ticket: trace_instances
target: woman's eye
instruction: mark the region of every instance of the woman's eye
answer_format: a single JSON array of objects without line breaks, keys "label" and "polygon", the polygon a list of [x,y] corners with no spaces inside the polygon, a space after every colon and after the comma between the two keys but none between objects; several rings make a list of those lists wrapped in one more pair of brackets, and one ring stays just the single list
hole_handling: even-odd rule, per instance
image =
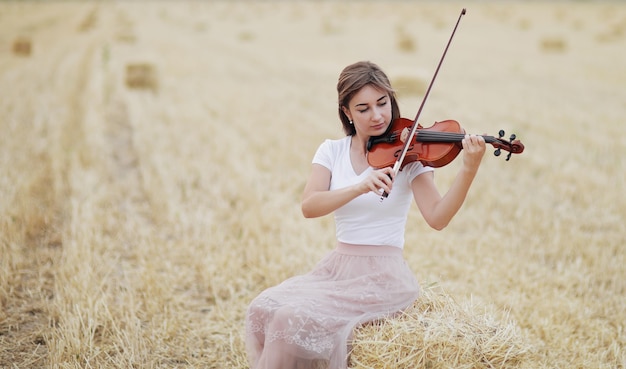
[{"label": "woman's eye", "polygon": [[357,110],[361,113],[364,113],[369,109],[365,108],[367,109],[359,110]]}]

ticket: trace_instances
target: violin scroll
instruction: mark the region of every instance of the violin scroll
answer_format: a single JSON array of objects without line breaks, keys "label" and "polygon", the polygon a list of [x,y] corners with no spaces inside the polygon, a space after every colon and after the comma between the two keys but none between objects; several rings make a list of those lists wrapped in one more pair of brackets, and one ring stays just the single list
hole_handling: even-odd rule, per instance
[{"label": "violin scroll", "polygon": [[508,141],[503,138],[505,134],[505,130],[500,130],[498,134],[499,138],[491,137],[485,137],[486,141],[496,148],[494,152],[494,156],[501,156],[501,150],[509,151],[506,157],[506,161],[510,160],[512,154],[521,154],[524,150],[524,146],[521,141],[516,139],[516,135],[512,133]]}]

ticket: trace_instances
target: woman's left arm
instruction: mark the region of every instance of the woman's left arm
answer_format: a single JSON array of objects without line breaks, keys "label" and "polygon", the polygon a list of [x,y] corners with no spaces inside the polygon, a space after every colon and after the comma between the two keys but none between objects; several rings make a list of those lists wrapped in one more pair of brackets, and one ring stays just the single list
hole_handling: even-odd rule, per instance
[{"label": "woman's left arm", "polygon": [[442,198],[434,183],[434,176],[432,172],[423,174],[416,177],[412,183],[412,188],[415,201],[422,215],[429,226],[435,229],[440,230],[446,227],[463,204],[472,182],[477,172],[486,149],[485,141],[481,136],[471,135],[466,135],[462,141],[463,151],[463,164],[450,188]]}]

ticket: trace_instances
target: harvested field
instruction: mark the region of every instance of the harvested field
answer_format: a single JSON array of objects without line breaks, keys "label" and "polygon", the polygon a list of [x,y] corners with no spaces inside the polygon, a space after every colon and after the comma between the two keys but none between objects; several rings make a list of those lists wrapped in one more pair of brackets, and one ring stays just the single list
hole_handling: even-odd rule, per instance
[{"label": "harvested field", "polygon": [[[336,112],[336,80],[343,66],[362,59],[377,62],[397,84],[403,116],[414,118],[461,8],[467,9],[420,119],[424,127],[445,119],[457,119],[469,133],[515,133],[527,150],[508,161],[487,153],[464,208],[441,233],[428,228],[413,206],[406,235],[405,256],[427,293],[406,315],[359,328],[351,361],[353,368],[509,368],[626,368],[626,137],[622,132],[626,117],[626,4],[615,2],[309,2],[268,1],[16,2],[0,2],[0,368],[247,368],[242,340],[244,312],[250,300],[265,288],[308,270],[334,246],[333,217],[306,220],[300,214],[300,197],[316,147],[325,139],[343,136]],[[442,192],[450,185],[460,161],[436,170],[436,180]],[[456,362],[471,349],[474,356]]]}]

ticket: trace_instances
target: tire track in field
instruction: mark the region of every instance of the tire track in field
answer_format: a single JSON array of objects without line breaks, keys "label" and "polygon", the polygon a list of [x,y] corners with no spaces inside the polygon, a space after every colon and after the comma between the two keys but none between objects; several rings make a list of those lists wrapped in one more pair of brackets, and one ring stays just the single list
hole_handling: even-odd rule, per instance
[{"label": "tire track in field", "polygon": [[[146,198],[141,188],[141,178],[138,166],[138,157],[133,145],[133,130],[125,103],[119,100],[99,110],[93,106],[102,106],[103,101],[92,95],[94,89],[105,88],[94,81],[92,73],[96,70],[102,38],[99,34],[77,34],[76,27],[70,26],[66,29],[56,29],[52,32],[64,40],[48,47],[49,51],[41,60],[34,59],[18,66],[19,72],[33,89],[45,87],[30,97],[17,99],[15,103],[26,107],[19,118],[28,124],[36,110],[44,109],[51,113],[45,117],[43,133],[47,146],[41,156],[32,159],[40,161],[37,170],[41,172],[27,194],[33,197],[29,202],[49,214],[53,214],[52,219],[43,223],[33,223],[37,218],[24,226],[26,235],[15,259],[20,261],[10,287],[15,291],[1,304],[4,312],[0,326],[0,367],[44,367],[44,363],[55,358],[50,358],[52,343],[66,333],[49,329],[65,318],[57,308],[72,301],[73,296],[56,296],[57,292],[67,287],[56,287],[57,279],[72,269],[64,258],[76,251],[67,249],[70,243],[75,248],[85,248],[87,239],[76,239],[75,224],[79,232],[93,228],[99,233],[98,224],[81,224],[84,220],[76,218],[75,208],[99,206],[90,193],[90,182],[81,180],[86,171],[95,172],[105,184],[108,178],[118,191],[113,191],[118,206],[135,216],[137,204],[146,203]],[[96,137],[102,130],[93,128],[103,121],[106,125],[104,139]],[[103,109],[105,118],[89,121]],[[87,16],[93,23],[94,11],[86,11]],[[71,25],[78,15],[73,14],[69,20]],[[91,267],[86,259],[82,268]],[[27,146],[31,141],[27,137],[24,142]],[[108,209],[94,209],[100,213]]]},{"label": "tire track in field", "polygon": [[[141,224],[151,226],[154,221],[151,209],[152,204],[146,191],[141,169],[141,161],[140,154],[137,148],[135,125],[141,122],[133,122],[131,93],[141,93],[145,91],[120,91],[118,87],[113,86],[109,81],[122,80],[127,76],[121,76],[124,72],[129,73],[126,69],[117,67],[111,70],[108,65],[104,69],[104,77],[102,83],[98,88],[102,91],[103,119],[103,142],[104,160],[106,164],[108,181],[116,190],[107,192],[115,194],[112,201],[117,211],[130,217]],[[133,22],[121,8],[107,8],[104,17],[105,27],[109,40],[116,40],[117,45],[112,46],[106,43],[107,54],[109,49],[124,43],[131,44],[135,42],[135,33],[132,29]],[[114,58],[111,62],[117,63],[120,61]],[[126,86],[121,88],[130,88]]]},{"label": "tire track in field", "polygon": [[111,186],[115,189],[107,192],[113,196],[112,205],[117,208],[111,209],[125,217],[132,217],[134,222],[150,227],[154,222],[150,199],[145,190],[141,170],[141,163],[134,138],[136,133],[131,119],[127,102],[121,99],[117,99],[105,106],[104,151],[104,158],[108,171],[107,176]]},{"label": "tire track in field", "polygon": [[[70,25],[67,30],[55,27],[53,34],[62,34],[65,41],[59,45],[47,45],[49,51],[45,56],[45,64],[35,60],[17,65],[18,73],[23,74],[20,84],[28,93],[20,95],[14,105],[23,106],[26,113],[15,118],[25,124],[43,124],[43,128],[37,126],[24,141],[25,146],[45,141],[46,148],[26,148],[22,150],[42,150],[34,159],[39,163],[30,169],[39,172],[27,191],[29,196],[27,213],[20,214],[23,219],[25,236],[14,240],[21,244],[12,259],[21,261],[14,268],[15,277],[11,282],[12,291],[9,298],[3,301],[4,316],[0,324],[0,367],[21,367],[38,368],[43,367],[49,356],[50,327],[57,323],[58,315],[52,303],[56,298],[56,272],[60,266],[66,240],[64,236],[68,221],[69,195],[72,191],[68,176],[77,156],[83,159],[90,155],[84,139],[84,105],[81,99],[89,79],[88,72],[92,57],[96,49],[92,38],[78,39],[67,33],[74,31],[71,25],[77,15],[73,13],[58,17],[57,23],[64,21]],[[40,29],[36,34],[51,33],[46,29]],[[43,120],[39,123],[32,123],[33,116]]]}]

